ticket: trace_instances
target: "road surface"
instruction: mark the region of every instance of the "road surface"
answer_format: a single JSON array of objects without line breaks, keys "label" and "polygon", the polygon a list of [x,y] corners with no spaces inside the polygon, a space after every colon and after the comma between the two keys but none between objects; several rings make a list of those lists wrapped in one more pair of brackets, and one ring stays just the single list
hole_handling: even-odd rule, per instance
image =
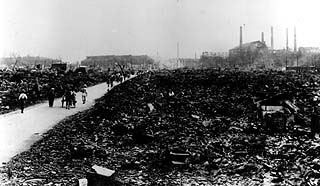
[{"label": "road surface", "polygon": [[[50,129],[61,120],[78,112],[88,109],[94,105],[94,100],[103,96],[110,88],[108,88],[106,83],[103,83],[87,88],[88,95],[87,98],[87,102],[83,105],[81,98],[81,93],[77,93],[77,107],[69,110],[61,107],[61,99],[59,98],[55,99],[53,107],[49,107],[47,102],[39,104],[26,108],[22,114],[20,110],[14,111],[0,116],[0,167],[2,162],[8,162],[11,158],[20,153],[24,151],[29,149],[32,144],[41,138],[41,135]],[[113,84],[117,85],[118,83]]]}]

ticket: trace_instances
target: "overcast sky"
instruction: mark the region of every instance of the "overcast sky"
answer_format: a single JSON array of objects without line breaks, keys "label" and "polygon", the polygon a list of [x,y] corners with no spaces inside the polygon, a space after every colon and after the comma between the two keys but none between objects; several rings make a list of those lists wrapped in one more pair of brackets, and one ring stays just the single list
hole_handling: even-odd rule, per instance
[{"label": "overcast sky", "polygon": [[154,57],[158,52],[161,57],[176,57],[176,44],[180,42],[180,57],[194,57],[195,53],[199,56],[202,51],[223,52],[239,44],[239,26],[244,25],[244,43],[261,39],[261,32],[265,32],[265,39],[268,45],[270,44],[270,27],[274,26],[274,42],[275,48],[285,48],[285,28],[289,27],[289,45],[293,48],[293,29],[296,25],[298,46],[320,46],[320,21],[319,0],[176,0],[0,0],[0,56],[7,56],[13,53],[24,55],[31,55],[61,58],[65,61],[80,61],[89,55],[135,54],[146,54]]}]

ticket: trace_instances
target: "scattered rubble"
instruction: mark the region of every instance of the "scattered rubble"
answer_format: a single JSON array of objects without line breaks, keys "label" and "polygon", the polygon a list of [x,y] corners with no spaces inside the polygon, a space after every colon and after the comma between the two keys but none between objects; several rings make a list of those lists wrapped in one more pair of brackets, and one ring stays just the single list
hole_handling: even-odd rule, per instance
[{"label": "scattered rubble", "polygon": [[[312,74],[299,74],[288,72],[254,72],[199,70],[184,70],[152,72],[140,75],[112,89],[102,98],[98,100],[92,109],[75,115],[63,121],[49,131],[29,150],[13,158],[7,166],[11,166],[13,178],[1,177],[1,183],[24,183],[29,184],[31,179],[33,185],[78,185],[80,179],[87,178],[87,172],[92,171],[92,166],[97,165],[117,171],[117,184],[124,185],[317,185],[320,177],[320,139],[310,138],[310,120],[314,103],[314,93],[316,87],[306,84],[311,78],[318,79]],[[290,95],[280,103],[288,113],[296,115],[292,123],[287,122],[290,117],[286,118],[286,126],[283,130],[269,130],[265,127],[263,118],[258,117],[259,113],[255,101],[270,98],[283,93]],[[5,168],[0,171],[5,172]]]}]

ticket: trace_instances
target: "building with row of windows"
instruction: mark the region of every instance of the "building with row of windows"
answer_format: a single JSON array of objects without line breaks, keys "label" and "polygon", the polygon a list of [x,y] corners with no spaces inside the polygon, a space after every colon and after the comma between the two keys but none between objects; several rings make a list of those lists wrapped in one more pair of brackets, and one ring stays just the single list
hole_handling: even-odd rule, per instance
[{"label": "building with row of windows", "polygon": [[102,55],[100,56],[87,56],[81,63],[82,66],[87,66],[91,68],[98,68],[114,70],[121,68],[128,69],[140,70],[141,69],[147,69],[154,68],[155,63],[153,59],[146,55]]},{"label": "building with row of windows", "polygon": [[26,56],[22,57],[12,57],[0,58],[0,65],[1,67],[10,68],[42,68],[40,69],[47,68],[51,68],[52,64],[58,64],[62,63],[62,60],[58,59],[54,59],[43,57],[35,56],[37,57],[31,56]]}]

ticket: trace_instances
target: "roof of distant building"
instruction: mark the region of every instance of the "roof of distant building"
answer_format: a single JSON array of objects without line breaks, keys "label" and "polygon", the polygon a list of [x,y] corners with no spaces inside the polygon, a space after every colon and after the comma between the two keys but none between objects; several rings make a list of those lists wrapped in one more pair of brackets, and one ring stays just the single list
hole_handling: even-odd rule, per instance
[{"label": "roof of distant building", "polygon": [[[241,48],[248,48],[252,47],[261,48],[266,48],[267,46],[264,42],[257,40],[259,41],[255,41],[247,43],[242,44]],[[239,50],[240,48],[240,46],[237,46],[231,49],[229,50]]]},{"label": "roof of distant building", "polygon": [[115,58],[119,58],[134,57],[132,58],[141,57],[149,57],[146,55],[100,55],[98,56],[87,56],[87,59],[100,59]]},{"label": "roof of distant building", "polygon": [[154,62],[154,60],[148,56],[146,55],[101,55],[99,56],[87,56],[86,59],[82,60],[81,63],[83,65],[88,65],[88,63],[96,63],[96,62],[105,64],[107,63],[112,64],[110,63],[114,64],[118,62],[129,62],[132,64],[144,64],[142,63],[150,64]]},{"label": "roof of distant building", "polygon": [[318,47],[299,47],[299,51],[306,53],[320,53],[320,48]]}]

